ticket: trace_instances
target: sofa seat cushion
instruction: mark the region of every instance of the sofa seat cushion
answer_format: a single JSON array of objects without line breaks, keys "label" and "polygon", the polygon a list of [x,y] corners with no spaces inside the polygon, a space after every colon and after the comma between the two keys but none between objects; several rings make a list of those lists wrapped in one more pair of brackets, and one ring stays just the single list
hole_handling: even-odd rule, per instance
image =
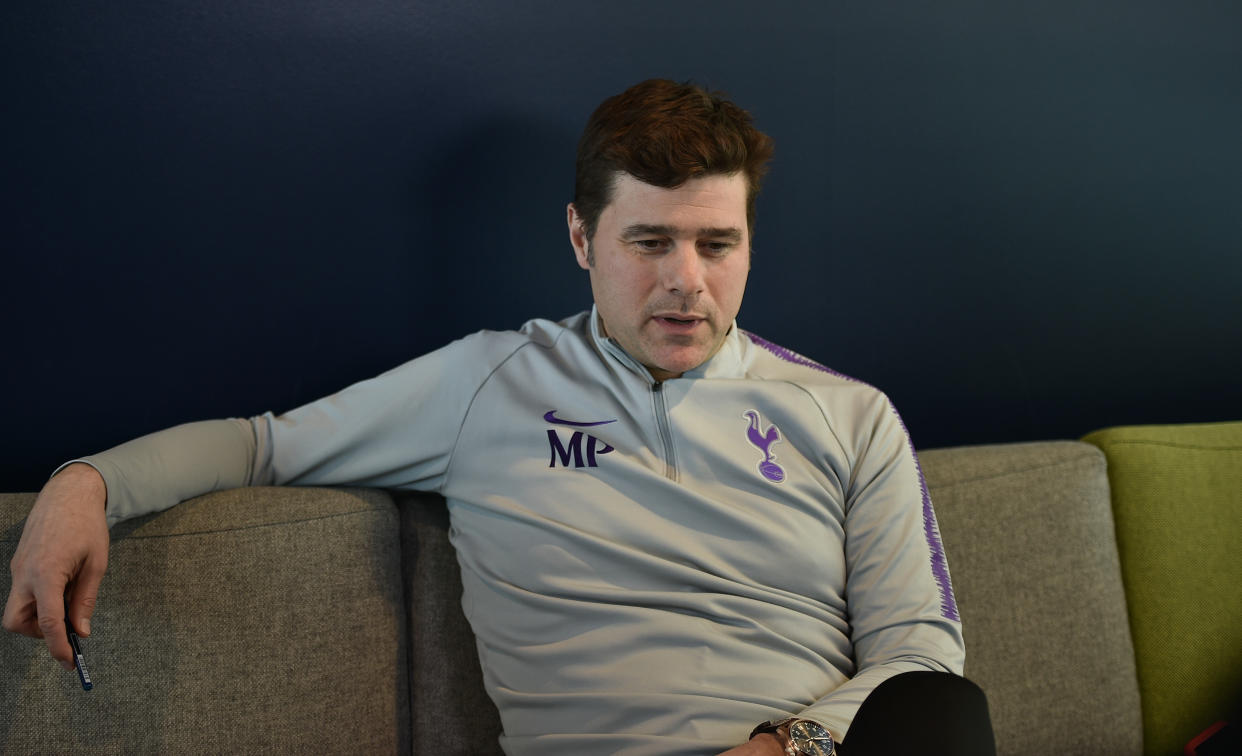
[{"label": "sofa seat cushion", "polygon": [[1107,456],[1121,556],[1142,695],[1148,753],[1180,753],[1185,743],[1205,728],[1228,715],[1242,693],[1242,422],[1192,425],[1123,427],[1099,431],[1084,439],[1099,446]]},{"label": "sofa seat cushion", "polygon": [[930,450],[919,452],[939,522],[963,625],[967,651],[966,674],[988,694],[999,754],[1137,754],[1142,750],[1139,695],[1115,541],[1104,460],[1097,448],[1082,443],[1061,441]]},{"label": "sofa seat cushion", "polygon": [[[0,632],[0,668],[5,679],[0,688],[0,752],[11,753],[345,753],[394,752],[409,750],[408,690],[397,512],[389,495],[374,491],[253,487],[193,499],[173,509],[113,527],[109,567],[84,653],[96,687],[82,692],[74,673],[62,672],[39,641]],[[1,583],[10,584],[9,562],[34,494],[0,495]]]}]

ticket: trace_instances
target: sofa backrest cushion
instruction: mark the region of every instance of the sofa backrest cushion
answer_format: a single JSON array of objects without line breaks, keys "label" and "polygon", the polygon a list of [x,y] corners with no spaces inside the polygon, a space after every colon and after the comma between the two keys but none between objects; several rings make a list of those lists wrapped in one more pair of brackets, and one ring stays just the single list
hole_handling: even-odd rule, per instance
[{"label": "sofa backrest cushion", "polygon": [[[89,693],[81,690],[75,673],[61,671],[40,641],[0,632],[0,753],[371,753],[409,751],[409,718],[397,512],[390,496],[380,491],[254,488],[216,493],[113,528],[109,567],[83,651],[95,685]],[[10,585],[9,563],[34,494],[0,494],[0,584]]]},{"label": "sofa backrest cushion", "polygon": [[964,630],[967,651],[966,676],[981,686],[988,696],[999,754],[1064,753],[1138,754],[1142,751],[1139,695],[1115,541],[1104,459],[1096,448],[1079,442],[1042,442],[920,451],[920,457],[938,518]]},{"label": "sofa backrest cushion", "polygon": [[1148,753],[1179,753],[1190,739],[1216,722],[1236,713],[1242,694],[1242,422],[1172,426],[1121,427],[1096,432],[1084,439],[1101,447],[1107,457],[1141,691]]}]

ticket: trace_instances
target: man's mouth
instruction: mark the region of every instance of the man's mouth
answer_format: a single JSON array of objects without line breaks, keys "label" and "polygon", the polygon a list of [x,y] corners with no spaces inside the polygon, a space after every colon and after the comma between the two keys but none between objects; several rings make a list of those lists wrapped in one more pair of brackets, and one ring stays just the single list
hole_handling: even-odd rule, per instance
[{"label": "man's mouth", "polygon": [[694,330],[697,325],[705,319],[691,315],[673,314],[658,314],[652,317],[666,329],[677,332],[686,332]]}]

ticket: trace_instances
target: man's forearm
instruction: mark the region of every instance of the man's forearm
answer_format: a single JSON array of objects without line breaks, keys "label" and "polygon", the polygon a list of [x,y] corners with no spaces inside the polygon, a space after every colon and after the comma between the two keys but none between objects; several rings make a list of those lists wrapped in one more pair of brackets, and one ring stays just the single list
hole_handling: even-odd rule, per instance
[{"label": "man's forearm", "polygon": [[189,423],[147,435],[78,461],[86,462],[98,470],[107,485],[107,520],[109,526],[126,519],[168,508],[183,500],[217,490],[270,483],[270,469],[265,459],[268,455],[265,444],[259,444],[251,421],[236,419]]}]

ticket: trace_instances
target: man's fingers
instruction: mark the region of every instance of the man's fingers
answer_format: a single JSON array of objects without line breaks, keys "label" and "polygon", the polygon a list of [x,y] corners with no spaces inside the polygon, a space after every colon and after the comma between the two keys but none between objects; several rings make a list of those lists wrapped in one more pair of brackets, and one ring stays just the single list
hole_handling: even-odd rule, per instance
[{"label": "man's fingers", "polygon": [[107,564],[96,566],[89,560],[70,588],[68,596],[69,618],[75,630],[80,636],[89,637],[91,630],[91,620],[96,604],[99,589]]},{"label": "man's fingers", "polygon": [[59,590],[42,591],[36,596],[37,604],[37,626],[52,656],[67,669],[73,669],[73,655],[65,627],[64,600],[64,589],[62,585]]},{"label": "man's fingers", "polygon": [[5,630],[32,637],[40,637],[36,621],[37,616],[33,596],[22,596],[15,586],[8,596],[3,616],[2,625]]}]

